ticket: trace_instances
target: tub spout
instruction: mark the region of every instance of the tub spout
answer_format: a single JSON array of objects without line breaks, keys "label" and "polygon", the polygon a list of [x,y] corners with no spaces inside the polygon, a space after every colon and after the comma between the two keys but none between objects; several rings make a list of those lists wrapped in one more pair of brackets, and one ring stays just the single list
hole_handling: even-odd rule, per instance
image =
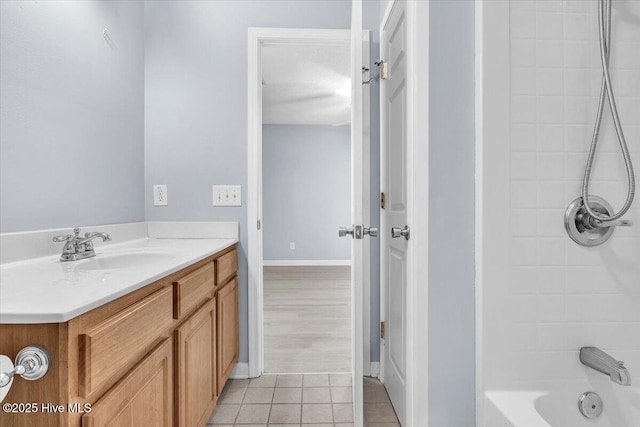
[{"label": "tub spout", "polygon": [[618,361],[603,351],[595,347],[583,347],[580,351],[580,359],[581,363],[610,377],[611,380],[621,385],[630,386],[631,382],[630,374],[624,365],[624,362]]}]

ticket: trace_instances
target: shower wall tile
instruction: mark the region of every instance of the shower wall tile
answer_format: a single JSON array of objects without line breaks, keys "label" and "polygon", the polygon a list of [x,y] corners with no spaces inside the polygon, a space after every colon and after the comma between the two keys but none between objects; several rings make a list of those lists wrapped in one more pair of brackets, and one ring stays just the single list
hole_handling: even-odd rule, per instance
[{"label": "shower wall tile", "polygon": [[[583,248],[570,240],[564,229],[564,212],[570,202],[581,195],[584,170],[592,134],[602,76],[598,46],[596,2],[565,0],[511,1],[511,42],[510,193],[511,215],[509,225],[511,263],[506,294],[489,293],[503,303],[504,310],[490,315],[504,318],[504,334],[508,342],[509,356],[495,353],[511,384],[585,379],[585,369],[577,359],[577,350],[586,344],[602,347],[627,363],[630,370],[640,372],[640,216],[640,201],[626,217],[637,222],[635,227],[616,230],[612,240],[597,248]],[[640,24],[617,18],[611,62],[611,72],[620,115],[633,159],[640,174]],[[617,209],[624,203],[627,190],[626,178],[613,124],[606,105],[597,160],[594,165],[591,193],[604,197]],[[621,0],[625,7],[640,16],[640,2]]]},{"label": "shower wall tile", "polygon": [[538,152],[544,152],[548,151],[553,152],[560,152],[564,151],[564,129],[562,125],[554,124],[546,125],[548,124],[541,124],[536,126],[536,134],[535,138]]},{"label": "shower wall tile", "polygon": [[535,127],[534,125],[520,124],[515,124],[511,126],[511,140],[510,140],[512,152],[529,152],[536,151],[536,142]]}]

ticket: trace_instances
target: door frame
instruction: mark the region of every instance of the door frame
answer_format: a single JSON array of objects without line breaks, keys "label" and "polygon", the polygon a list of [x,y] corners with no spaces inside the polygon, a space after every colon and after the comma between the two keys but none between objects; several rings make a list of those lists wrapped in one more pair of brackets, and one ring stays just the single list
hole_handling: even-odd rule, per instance
[{"label": "door frame", "polygon": [[[379,29],[381,57],[385,61],[383,32],[395,5],[400,1],[406,1],[407,27],[407,155],[407,220],[411,230],[407,260],[407,287],[406,350],[407,360],[406,409],[407,427],[428,427],[428,248],[429,198],[429,8],[429,2],[405,0],[393,0],[386,9]],[[380,267],[380,321],[386,321],[386,293],[388,285],[386,278],[386,254],[385,247],[390,228],[386,221],[385,210],[380,209],[381,258]],[[386,132],[385,124],[386,106],[384,100],[386,88],[381,80],[380,93],[380,190],[386,191]],[[380,379],[384,384],[385,362],[385,342],[381,339],[380,352]]]},{"label": "door frame", "polygon": [[[351,45],[351,30],[271,28],[259,28],[253,27],[248,29],[248,182],[247,186],[248,244],[248,377],[253,378],[262,375],[264,366],[263,307],[263,248],[262,227],[258,228],[258,221],[262,221],[262,76],[261,47],[266,44],[283,44],[312,43],[327,44],[334,43]],[[370,359],[370,269],[369,245],[364,245],[364,294],[363,315],[359,323],[364,326],[351,331],[353,341],[360,336],[363,341],[363,364],[365,373],[369,373]],[[370,216],[370,180],[365,180],[363,188],[363,196],[366,200],[364,215],[368,225]],[[369,125],[369,91],[365,89],[363,99],[365,107],[364,112],[364,126]],[[370,172],[370,159],[368,155],[364,158],[365,174]],[[363,34],[363,42],[369,43],[369,34],[367,30]],[[368,64],[369,53],[368,47],[364,52],[364,59]],[[369,139],[363,142],[369,153]],[[353,310],[354,302],[350,304]]]}]

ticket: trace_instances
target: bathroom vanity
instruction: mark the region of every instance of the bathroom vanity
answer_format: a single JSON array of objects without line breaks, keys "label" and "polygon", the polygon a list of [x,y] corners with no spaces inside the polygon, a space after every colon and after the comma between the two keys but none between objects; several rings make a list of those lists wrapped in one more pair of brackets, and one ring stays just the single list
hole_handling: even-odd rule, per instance
[{"label": "bathroom vanity", "polygon": [[[185,240],[160,240],[153,250],[171,255],[172,247],[191,255],[152,262],[118,290],[103,291],[98,282],[123,284],[126,268],[101,269],[97,262],[118,264],[118,255],[99,254],[94,260],[79,261],[77,265],[87,269],[68,273],[63,269],[77,269],[72,263],[49,263],[39,268],[31,267],[31,275],[41,275],[51,268],[62,269],[63,281],[51,284],[69,293],[64,302],[73,306],[38,314],[38,301],[29,317],[27,300],[21,312],[17,286],[10,286],[19,274],[3,271],[3,291],[12,302],[2,301],[0,332],[0,348],[3,353],[14,355],[25,346],[38,344],[49,350],[52,365],[44,377],[34,382],[16,377],[4,403],[24,403],[19,413],[0,412],[0,426],[53,426],[94,427],[107,425],[130,426],[204,426],[238,358],[238,265],[235,241],[207,245],[203,240],[193,242],[199,251],[189,247]],[[186,260],[199,258],[185,267]],[[154,246],[153,239],[143,245]],[[125,247],[119,252],[126,257]]]}]

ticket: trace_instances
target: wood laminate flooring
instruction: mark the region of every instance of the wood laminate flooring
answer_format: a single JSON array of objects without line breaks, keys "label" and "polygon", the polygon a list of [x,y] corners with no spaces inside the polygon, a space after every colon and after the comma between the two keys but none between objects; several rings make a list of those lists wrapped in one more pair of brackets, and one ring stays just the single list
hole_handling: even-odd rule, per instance
[{"label": "wood laminate flooring", "polygon": [[297,266],[293,267],[264,267],[264,373],[308,373],[351,372],[350,291],[350,267],[336,266],[309,267]]}]

